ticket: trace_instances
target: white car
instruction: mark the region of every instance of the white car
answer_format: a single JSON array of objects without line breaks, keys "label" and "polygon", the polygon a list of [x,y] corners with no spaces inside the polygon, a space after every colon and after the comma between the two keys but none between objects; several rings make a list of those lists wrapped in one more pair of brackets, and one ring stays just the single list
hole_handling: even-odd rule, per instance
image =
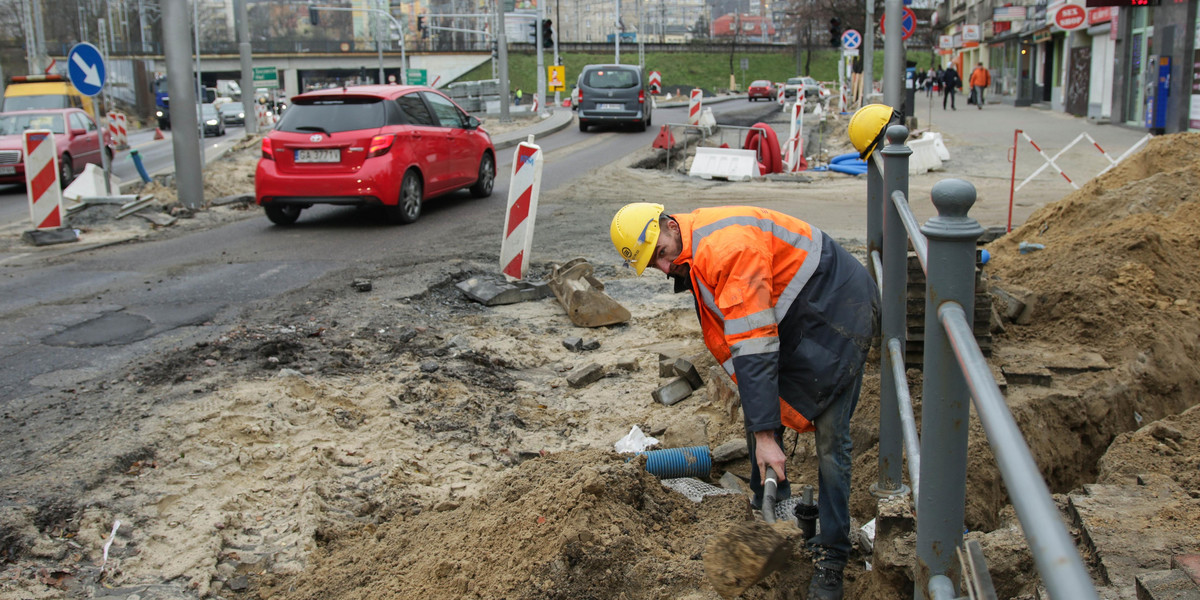
[{"label": "white car", "polygon": [[784,88],[785,97],[792,98],[796,96],[798,90],[803,90],[804,98],[809,99],[821,97],[822,86],[813,78],[806,75],[801,77],[794,77],[787,79]]}]

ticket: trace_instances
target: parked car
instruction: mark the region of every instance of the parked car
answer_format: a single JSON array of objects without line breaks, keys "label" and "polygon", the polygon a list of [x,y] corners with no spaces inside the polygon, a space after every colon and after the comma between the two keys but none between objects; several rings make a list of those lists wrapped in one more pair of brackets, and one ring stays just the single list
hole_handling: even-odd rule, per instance
[{"label": "parked car", "polygon": [[803,90],[804,98],[809,99],[819,97],[821,94],[822,86],[814,78],[807,76],[789,78],[785,83],[784,92],[786,98],[792,98],[796,96],[798,90]]},{"label": "parked car", "polygon": [[587,131],[590,125],[631,124],[638,131],[643,131],[652,124],[653,101],[640,67],[633,65],[586,65],[578,77],[578,121],[580,131]]},{"label": "parked car", "polygon": [[495,150],[479,119],[472,117],[441,92],[425,86],[367,85],[314,91],[295,96],[280,120],[264,139],[255,177],[256,200],[273,223],[286,226],[295,222],[303,209],[318,204],[381,206],[389,221],[408,224],[417,220],[426,201],[467,187],[475,197],[486,197],[492,194],[496,171]]},{"label": "parked car", "polygon": [[201,106],[198,117],[203,128],[203,134],[206,138],[210,135],[217,136],[224,136],[226,132],[225,124],[217,110],[211,103],[205,103],[200,105]]},{"label": "parked car", "polygon": [[749,101],[754,101],[761,99],[774,100],[776,97],[773,83],[767,80],[754,80],[748,88],[748,97]]},{"label": "parked car", "polygon": [[[60,184],[65,188],[88,163],[102,165],[101,146],[101,130],[87,113],[80,109],[69,108],[65,109],[17,111],[0,113],[0,183],[24,183],[26,179],[23,146],[23,132],[32,129],[44,129],[52,131],[59,163]],[[103,131],[106,152],[112,157],[111,141],[108,131]]]},{"label": "parked car", "polygon": [[226,125],[236,125],[245,126],[245,108],[241,102],[230,102],[221,106],[219,110],[221,118]]}]

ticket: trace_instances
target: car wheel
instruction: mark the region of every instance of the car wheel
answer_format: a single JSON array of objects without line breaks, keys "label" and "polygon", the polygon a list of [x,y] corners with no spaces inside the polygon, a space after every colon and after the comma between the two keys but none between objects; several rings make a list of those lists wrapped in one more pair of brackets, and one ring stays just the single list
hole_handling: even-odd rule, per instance
[{"label": "car wheel", "polygon": [[72,160],[69,154],[63,154],[60,160],[59,167],[60,165],[60,186],[64,188],[74,179],[74,172]]},{"label": "car wheel", "polygon": [[646,126],[648,129],[652,124],[652,113],[647,115]]},{"label": "car wheel", "polygon": [[579,122],[579,131],[582,132],[587,132],[588,130],[588,125],[581,120]]},{"label": "car wheel", "polygon": [[273,224],[285,226],[295,223],[300,215],[302,208],[298,206],[267,204],[264,208],[266,215]]},{"label": "car wheel", "polygon": [[397,205],[384,207],[387,218],[391,223],[409,224],[414,222],[419,218],[422,207],[423,186],[421,178],[417,171],[411,169],[406,172],[402,181]]},{"label": "car wheel", "polygon": [[471,194],[478,198],[482,198],[490,196],[493,190],[495,175],[495,163],[494,159],[490,153],[485,152],[480,162],[478,178],[476,183],[469,190]]}]

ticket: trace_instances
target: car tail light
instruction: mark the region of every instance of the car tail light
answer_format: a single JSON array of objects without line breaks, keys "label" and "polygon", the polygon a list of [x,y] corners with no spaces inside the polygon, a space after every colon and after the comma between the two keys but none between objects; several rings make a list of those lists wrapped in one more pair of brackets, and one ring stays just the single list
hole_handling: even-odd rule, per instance
[{"label": "car tail light", "polygon": [[644,90],[639,90],[638,99],[639,104],[644,104],[645,100],[645,94]]},{"label": "car tail light", "polygon": [[583,96],[583,92],[582,88],[577,88],[577,103],[581,105],[582,104]]},{"label": "car tail light", "polygon": [[264,137],[262,141],[261,151],[263,156],[261,157],[269,160],[273,160],[273,146],[272,141],[269,137]]},{"label": "car tail light", "polygon": [[394,141],[395,137],[393,134],[376,135],[371,140],[368,152],[368,158],[380,156],[387,153]]}]

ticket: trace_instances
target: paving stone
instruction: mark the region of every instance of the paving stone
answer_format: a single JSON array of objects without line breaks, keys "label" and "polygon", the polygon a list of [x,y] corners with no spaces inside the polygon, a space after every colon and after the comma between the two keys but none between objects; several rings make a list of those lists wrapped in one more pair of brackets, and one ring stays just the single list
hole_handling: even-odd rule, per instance
[{"label": "paving stone", "polygon": [[599,341],[594,339],[588,339],[582,342],[582,351],[591,351],[599,349],[601,345]]},{"label": "paving stone", "polygon": [[567,377],[567,381],[569,386],[577,389],[585,387],[604,377],[604,370],[598,363],[590,363],[574,369]]},{"label": "paving stone", "polygon": [[652,397],[657,401],[668,406],[675,404],[691,395],[693,390],[687,380],[682,377],[677,377],[669,382],[665,385],[652,392]]},{"label": "paving stone", "polygon": [[659,363],[659,377],[672,377],[676,376],[674,369],[674,358],[660,358]]},{"label": "paving stone", "polygon": [[1137,600],[1200,600],[1200,589],[1184,571],[1172,569],[1168,570],[1143,573],[1135,576],[1135,592]]},{"label": "paving stone", "polygon": [[678,358],[673,361],[672,367],[674,372],[687,380],[692,389],[696,390],[704,387],[704,383],[697,369],[689,360],[682,358]]},{"label": "paving stone", "polygon": [[579,337],[571,337],[563,340],[562,343],[565,348],[573,352],[581,352],[583,348],[583,340]]},{"label": "paving stone", "polygon": [[714,463],[726,462],[748,457],[749,456],[747,441],[743,438],[739,438],[723,443],[712,451],[712,459]]},{"label": "paving stone", "polygon": [[1171,567],[1182,571],[1188,575],[1195,584],[1200,585],[1200,554],[1177,554],[1172,556]]}]

